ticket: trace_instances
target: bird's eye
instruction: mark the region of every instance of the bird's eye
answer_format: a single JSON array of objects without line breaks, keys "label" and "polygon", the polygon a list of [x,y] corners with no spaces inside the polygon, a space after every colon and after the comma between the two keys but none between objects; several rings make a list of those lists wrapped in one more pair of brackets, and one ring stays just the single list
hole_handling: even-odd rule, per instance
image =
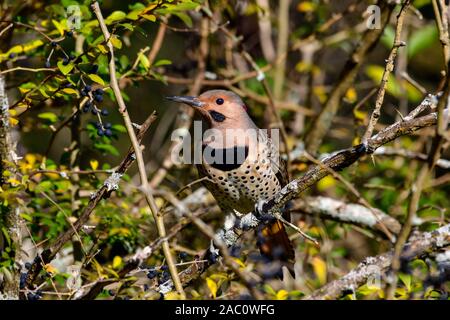
[{"label": "bird's eye", "polygon": [[218,105],[222,105],[224,102],[225,101],[221,98],[218,98],[216,101],[216,102]]}]

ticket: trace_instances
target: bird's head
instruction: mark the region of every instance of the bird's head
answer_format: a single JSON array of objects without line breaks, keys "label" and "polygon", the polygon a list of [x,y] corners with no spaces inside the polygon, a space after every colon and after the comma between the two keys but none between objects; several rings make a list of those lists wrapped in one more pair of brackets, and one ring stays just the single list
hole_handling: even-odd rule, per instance
[{"label": "bird's head", "polygon": [[241,98],[233,92],[225,90],[208,90],[197,97],[191,96],[174,96],[166,97],[166,99],[177,102],[184,103],[194,108],[195,111],[201,115],[203,119],[207,121],[212,128],[246,128],[255,126],[247,113],[247,109]]}]

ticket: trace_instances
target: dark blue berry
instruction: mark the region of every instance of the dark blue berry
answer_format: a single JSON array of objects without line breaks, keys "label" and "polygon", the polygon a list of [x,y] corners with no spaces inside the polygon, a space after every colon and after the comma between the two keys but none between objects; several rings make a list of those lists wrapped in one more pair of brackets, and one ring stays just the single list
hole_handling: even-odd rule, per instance
[{"label": "dark blue berry", "polygon": [[85,105],[86,106],[83,106],[82,110],[84,113],[88,113],[90,111],[90,107]]},{"label": "dark blue berry", "polygon": [[113,133],[112,133],[111,129],[106,129],[105,132],[105,136],[110,137],[111,137]]},{"label": "dark blue berry", "polygon": [[58,44],[54,41],[51,41],[51,45],[52,47],[56,47],[57,45]]},{"label": "dark blue berry", "polygon": [[212,264],[216,263],[218,258],[218,254],[210,252],[209,253],[207,256],[207,260],[209,260]]},{"label": "dark blue berry", "polygon": [[31,292],[27,294],[27,296],[28,300],[33,301],[38,300],[42,297],[40,295],[33,293],[32,294]]},{"label": "dark blue berry", "polygon": [[94,96],[94,100],[98,102],[102,102],[103,100],[103,96],[98,94],[95,94]]},{"label": "dark blue berry", "polygon": [[96,88],[98,89],[94,90],[94,94],[99,95],[103,95],[104,93],[104,91],[100,88]]},{"label": "dark blue berry", "polygon": [[66,34],[66,36],[71,37],[73,36],[73,31],[67,31]]},{"label": "dark blue berry", "polygon": [[63,65],[68,65],[69,61],[67,58],[63,58],[62,62],[63,60]]},{"label": "dark blue berry", "polygon": [[109,114],[108,110],[106,109],[102,109],[101,111],[101,115],[104,116],[108,116]]},{"label": "dark blue berry", "polygon": [[182,260],[186,259],[188,256],[189,255],[185,252],[180,252],[179,254],[179,258]]},{"label": "dark blue berry", "polygon": [[164,265],[159,268],[163,271],[164,271],[168,270],[168,266],[166,265]]},{"label": "dark blue berry", "polygon": [[26,273],[21,273],[20,278],[20,289],[23,289],[25,287],[27,275]]},{"label": "dark blue berry", "polygon": [[241,251],[241,247],[239,245],[235,245],[230,248],[230,255],[234,257],[240,257]]},{"label": "dark blue berry", "polygon": [[94,124],[95,128],[100,129],[102,128],[102,126],[100,122],[97,122]]},{"label": "dark blue berry", "polygon": [[111,123],[107,122],[104,124],[105,129],[111,129],[112,126]]},{"label": "dark blue berry", "polygon": [[69,57],[70,60],[74,60],[76,58],[74,54],[70,54]]},{"label": "dark blue berry", "polygon": [[88,94],[85,90],[81,90],[80,94],[82,95],[80,96],[84,96],[83,97],[88,95]]},{"label": "dark blue berry", "polygon": [[93,115],[97,115],[98,112],[96,108],[92,108],[91,111],[91,112]]},{"label": "dark blue berry", "polygon": [[9,56],[10,59],[12,59],[17,55],[14,53],[10,53]]},{"label": "dark blue berry", "polygon": [[147,278],[150,279],[154,279],[157,275],[157,271],[153,269],[151,270],[149,270],[147,274]]},{"label": "dark blue berry", "polygon": [[100,136],[100,137],[104,135],[104,131],[102,129],[98,129],[97,132],[98,136]]},{"label": "dark blue berry", "polygon": [[92,86],[90,85],[86,85],[84,88],[85,91],[88,92],[92,90]]},{"label": "dark blue berry", "polygon": [[50,68],[51,66],[50,61],[46,60],[48,61],[46,61],[44,66],[46,67],[44,68]]},{"label": "dark blue berry", "polygon": [[30,262],[26,262],[25,264],[25,268],[28,270],[31,268],[32,264]]}]

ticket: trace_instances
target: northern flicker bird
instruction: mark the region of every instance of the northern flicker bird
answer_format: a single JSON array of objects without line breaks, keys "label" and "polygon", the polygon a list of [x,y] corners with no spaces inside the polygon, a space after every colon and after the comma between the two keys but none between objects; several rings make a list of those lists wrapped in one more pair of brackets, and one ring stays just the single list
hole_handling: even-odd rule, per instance
[{"label": "northern flicker bird", "polygon": [[[197,166],[200,177],[208,177],[203,183],[216,199],[219,206],[225,214],[232,213],[239,217],[253,211],[258,201],[272,198],[288,181],[285,163],[280,158],[276,147],[266,130],[259,129],[249,116],[246,106],[238,95],[230,91],[222,90],[209,90],[197,97],[187,96],[178,96],[166,97],[170,100],[192,106],[201,119],[204,133],[202,144],[202,161]],[[262,254],[268,258],[288,261],[294,259],[294,251],[283,224],[277,219],[264,226],[258,238],[258,245]]]}]

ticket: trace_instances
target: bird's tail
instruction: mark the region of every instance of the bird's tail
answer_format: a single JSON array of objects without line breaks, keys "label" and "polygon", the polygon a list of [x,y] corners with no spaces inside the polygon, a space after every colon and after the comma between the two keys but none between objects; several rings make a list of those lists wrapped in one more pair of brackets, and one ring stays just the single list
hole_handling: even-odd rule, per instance
[{"label": "bird's tail", "polygon": [[261,229],[258,235],[258,245],[262,255],[272,260],[278,260],[286,262],[292,262],[295,257],[294,249],[292,244],[285,229],[284,224],[278,220],[274,220],[276,221],[270,222]]}]

